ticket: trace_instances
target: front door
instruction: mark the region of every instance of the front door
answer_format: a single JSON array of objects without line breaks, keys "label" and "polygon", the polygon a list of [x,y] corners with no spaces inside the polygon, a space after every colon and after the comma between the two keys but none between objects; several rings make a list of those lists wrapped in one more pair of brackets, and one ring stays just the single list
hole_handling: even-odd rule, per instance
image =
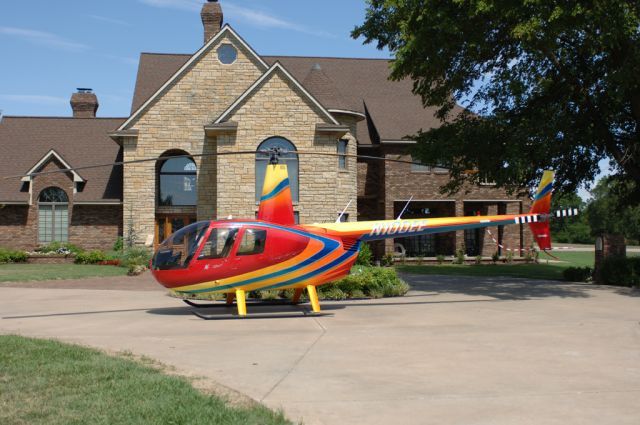
[{"label": "front door", "polygon": [[161,243],[170,235],[180,229],[188,225],[197,221],[196,215],[174,214],[169,214],[167,215],[160,215],[156,216],[155,247]]}]

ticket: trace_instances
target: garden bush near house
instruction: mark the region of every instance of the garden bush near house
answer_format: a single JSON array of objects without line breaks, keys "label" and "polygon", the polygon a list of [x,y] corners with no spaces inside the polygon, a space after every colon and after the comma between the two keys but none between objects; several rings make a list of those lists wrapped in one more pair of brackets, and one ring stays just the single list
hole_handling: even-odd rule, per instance
[{"label": "garden bush near house", "polygon": [[392,268],[374,267],[360,267],[356,266],[352,270],[351,274],[338,281],[318,287],[318,294],[321,299],[338,299],[367,297],[374,298],[401,296],[405,294],[409,290],[409,286],[398,277],[396,270]]},{"label": "garden bush near house", "polygon": [[26,252],[17,250],[12,250],[0,248],[0,264],[7,263],[19,263],[27,261],[27,256]]},{"label": "garden bush near house", "polygon": [[88,251],[80,252],[76,254],[74,262],[77,264],[97,264],[109,260],[113,260],[103,252],[99,250]]},{"label": "garden bush near house", "polygon": [[[409,290],[409,286],[399,278],[395,268],[354,266],[351,274],[338,281],[323,285],[317,288],[319,299],[324,300],[339,300],[355,298],[374,298],[402,296]],[[247,295],[251,298],[264,299],[291,299],[295,291],[288,289],[286,290],[252,291]],[[208,294],[199,294],[194,298],[203,299],[221,300],[225,297],[221,294]],[[307,294],[305,290],[302,295],[302,299],[307,299]]]},{"label": "garden bush near house", "polygon": [[640,257],[611,256],[604,259],[601,267],[598,272],[599,274],[600,282],[608,285],[623,286],[635,286],[640,287]]},{"label": "garden bush near house", "polygon": [[437,263],[440,265],[442,265],[443,264],[445,260],[445,256],[441,254],[440,254],[436,256]]},{"label": "garden bush near house", "polygon": [[456,251],[456,255],[453,261],[453,264],[464,264],[465,260],[465,254],[464,250],[460,249]]},{"label": "garden bush near house", "polygon": [[48,253],[64,253],[67,251],[76,255],[83,252],[82,248],[70,243],[66,242],[58,242],[56,241],[36,248],[35,252]]},{"label": "garden bush near house", "polygon": [[124,251],[117,253],[117,258],[121,261],[121,265],[125,267],[140,266],[148,267],[152,256],[152,253],[147,248],[141,247],[132,247],[124,250]]},{"label": "garden bush near house", "polygon": [[112,250],[118,252],[123,250],[123,244],[124,246],[123,237],[119,236],[114,243]]},{"label": "garden bush near house", "polygon": [[358,256],[355,263],[357,265],[367,266],[371,266],[372,264],[372,252],[370,247],[368,243],[363,243],[358,254]]},{"label": "garden bush near house", "polygon": [[569,267],[563,271],[563,276],[565,280],[573,282],[587,282],[592,279],[593,271],[590,267]]}]

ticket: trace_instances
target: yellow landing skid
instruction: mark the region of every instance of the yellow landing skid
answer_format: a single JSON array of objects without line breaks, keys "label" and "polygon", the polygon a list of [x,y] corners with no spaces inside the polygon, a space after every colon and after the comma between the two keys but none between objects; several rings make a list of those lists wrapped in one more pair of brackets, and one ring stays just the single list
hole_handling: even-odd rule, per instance
[{"label": "yellow landing skid", "polygon": [[[189,305],[196,308],[231,307],[235,297],[238,318],[247,318],[247,313],[246,290],[238,289],[234,292],[226,293],[225,304],[201,304],[184,299],[183,301]],[[307,285],[306,287],[314,316],[321,312],[316,286],[312,285]],[[209,320],[218,319],[229,318],[229,315],[224,316],[208,315],[193,311],[194,314],[201,318]],[[295,288],[292,300],[293,305],[298,304],[304,288]],[[278,315],[268,314],[254,314],[249,317],[278,317]],[[275,302],[271,303],[267,302],[265,303],[258,303],[255,305],[287,305],[283,302]],[[304,316],[310,315],[306,312],[302,311]]]}]

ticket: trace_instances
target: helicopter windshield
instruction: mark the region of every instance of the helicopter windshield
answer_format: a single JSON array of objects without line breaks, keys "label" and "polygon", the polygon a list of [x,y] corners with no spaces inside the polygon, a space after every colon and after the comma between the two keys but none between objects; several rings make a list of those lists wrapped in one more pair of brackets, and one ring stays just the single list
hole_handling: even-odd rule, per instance
[{"label": "helicopter windshield", "polygon": [[194,223],[183,228],[174,233],[159,246],[153,258],[152,267],[157,270],[165,270],[186,268],[189,264],[202,240],[210,224],[209,220]]}]

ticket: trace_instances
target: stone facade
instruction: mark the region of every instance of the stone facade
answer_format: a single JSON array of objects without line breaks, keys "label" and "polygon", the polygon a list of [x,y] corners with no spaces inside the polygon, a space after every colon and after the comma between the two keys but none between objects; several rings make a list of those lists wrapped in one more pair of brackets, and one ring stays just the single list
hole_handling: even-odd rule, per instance
[{"label": "stone facade", "polygon": [[[288,139],[300,150],[336,153],[338,137],[334,134],[327,135],[316,132],[316,124],[327,124],[329,120],[283,72],[277,70],[251,92],[232,112],[229,119],[239,124],[235,133],[206,137],[203,127],[213,122],[256,81],[265,73],[266,67],[233,36],[228,33],[214,43],[141,114],[129,127],[138,131],[138,136],[124,138],[124,161],[159,156],[174,149],[193,155],[240,150],[255,151],[261,142],[270,137],[277,136]],[[230,216],[254,219],[257,208],[255,197],[255,155],[232,155],[228,156],[206,156],[194,158],[198,169],[197,188],[198,194],[197,219],[215,219]],[[335,220],[338,213],[352,200],[348,213],[355,218],[357,214],[357,181],[355,161],[348,161],[347,170],[338,170],[338,158],[300,155],[299,160],[300,200],[294,207],[303,223]],[[131,221],[141,243],[155,233],[154,220],[157,215],[173,212],[186,212],[190,208],[162,207],[157,205],[156,166],[152,163],[128,164],[125,168],[123,209],[125,230]],[[348,152],[354,154],[358,151],[355,133],[356,120],[350,116],[341,116],[342,123],[352,129],[341,137],[348,140]],[[218,46],[230,43],[238,52],[236,61],[228,65],[219,62],[216,52]]]},{"label": "stone facade", "polygon": [[[178,149],[193,155],[215,151],[215,146],[205,136],[204,125],[211,123],[266,70],[237,40],[231,37],[225,37],[214,44],[176,81],[161,94],[141,115],[131,126],[139,132],[137,137],[127,137],[123,143],[125,161],[158,156],[168,151]],[[126,165],[124,171],[123,204],[125,229],[129,226],[128,220],[133,219],[133,227],[142,242],[155,233],[154,224],[155,212],[162,213],[162,207],[157,207],[157,197],[156,164],[149,162]],[[215,160],[211,157],[195,157],[198,170],[198,201],[197,214],[199,218],[217,218],[217,213]],[[217,57],[215,48],[224,43],[233,45],[238,51],[236,62],[229,65],[222,64]]]}]

